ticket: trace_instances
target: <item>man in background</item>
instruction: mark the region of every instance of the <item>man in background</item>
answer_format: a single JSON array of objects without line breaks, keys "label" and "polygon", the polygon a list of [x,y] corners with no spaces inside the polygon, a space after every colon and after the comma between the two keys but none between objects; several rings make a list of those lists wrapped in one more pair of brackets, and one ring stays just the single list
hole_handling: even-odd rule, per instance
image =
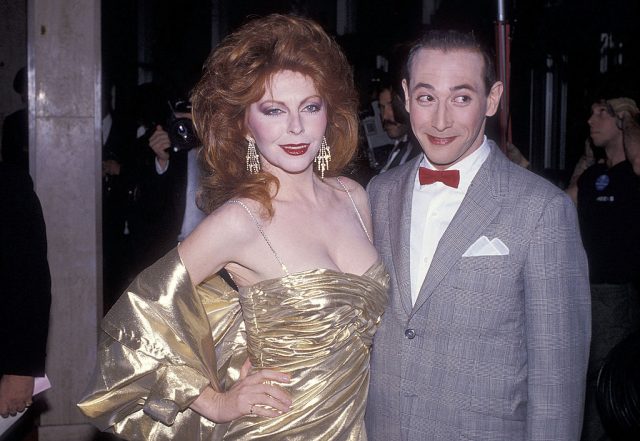
[{"label": "man in background", "polygon": [[383,127],[388,136],[395,142],[383,166],[380,170],[380,173],[384,172],[393,167],[403,164],[421,153],[419,145],[413,136],[410,129],[409,117],[400,98],[389,83],[380,90],[378,97],[378,101]]},{"label": "man in background", "polygon": [[623,125],[625,118],[637,118],[640,112],[634,100],[625,97],[595,100],[591,107],[591,115],[588,120],[593,146],[604,150],[605,160],[593,164],[584,171],[577,181],[577,206],[582,238],[589,262],[593,330],[590,353],[587,383],[587,394],[582,441],[607,440],[596,403],[596,388],[599,371],[609,352],[627,336],[640,328],[640,300],[634,283],[640,273],[640,182],[625,154]]},{"label": "man in background", "polygon": [[21,412],[31,405],[35,378],[44,375],[51,295],[51,281],[47,257],[46,231],[41,207],[30,177],[25,171],[15,165],[0,163],[0,239],[0,417],[6,417]]}]

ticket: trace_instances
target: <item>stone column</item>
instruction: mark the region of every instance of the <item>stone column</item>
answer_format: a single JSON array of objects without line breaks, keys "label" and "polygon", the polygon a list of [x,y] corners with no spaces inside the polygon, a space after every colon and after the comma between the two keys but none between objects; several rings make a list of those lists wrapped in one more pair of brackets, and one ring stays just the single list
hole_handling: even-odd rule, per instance
[{"label": "stone column", "polygon": [[47,362],[47,372],[53,386],[46,394],[49,408],[41,417],[39,441],[70,441],[91,439],[94,432],[75,405],[86,386],[95,362],[98,321],[102,314],[101,235],[101,159],[100,74],[101,58],[100,35],[100,0],[28,0],[28,50],[30,137],[30,168],[37,192],[41,200],[47,229],[49,262],[52,276],[52,303]]}]

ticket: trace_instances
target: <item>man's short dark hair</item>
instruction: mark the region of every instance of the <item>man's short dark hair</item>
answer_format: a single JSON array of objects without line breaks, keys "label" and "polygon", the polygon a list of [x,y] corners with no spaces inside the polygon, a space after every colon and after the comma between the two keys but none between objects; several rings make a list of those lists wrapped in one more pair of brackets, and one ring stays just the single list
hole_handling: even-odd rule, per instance
[{"label": "man's short dark hair", "polygon": [[483,45],[473,32],[464,32],[456,30],[431,30],[426,33],[411,46],[404,70],[403,76],[409,83],[411,64],[417,53],[422,49],[435,50],[439,50],[445,52],[459,50],[465,50],[477,52],[481,55],[484,61],[484,71],[483,79],[485,86],[487,96],[496,80],[496,76],[494,59],[492,51],[485,45]]}]

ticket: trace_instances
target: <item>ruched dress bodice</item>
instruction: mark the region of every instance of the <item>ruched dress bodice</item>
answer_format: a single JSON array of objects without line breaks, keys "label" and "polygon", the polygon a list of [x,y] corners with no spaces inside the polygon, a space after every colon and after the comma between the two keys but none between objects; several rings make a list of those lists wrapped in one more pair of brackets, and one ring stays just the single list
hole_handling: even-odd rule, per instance
[{"label": "ruched dress bodice", "polygon": [[247,348],[252,365],[257,369],[266,368],[288,373],[292,382],[281,386],[291,394],[293,403],[290,411],[277,418],[245,417],[231,423],[224,439],[309,440],[366,440],[366,434],[363,420],[369,381],[369,353],[373,337],[386,304],[388,277],[382,263],[376,262],[362,276],[325,269],[311,270],[261,282],[240,290],[240,302],[246,328]]}]

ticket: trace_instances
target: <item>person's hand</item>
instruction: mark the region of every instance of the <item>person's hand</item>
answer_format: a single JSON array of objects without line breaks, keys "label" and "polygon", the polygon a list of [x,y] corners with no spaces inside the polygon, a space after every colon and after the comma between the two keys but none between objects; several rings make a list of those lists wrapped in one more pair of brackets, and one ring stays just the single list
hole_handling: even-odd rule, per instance
[{"label": "person's hand", "polygon": [[116,160],[110,159],[102,162],[102,166],[103,176],[108,175],[119,175],[120,173],[120,165]]},{"label": "person's hand", "polygon": [[171,143],[167,132],[159,125],[158,125],[149,139],[149,146],[154,152],[158,160],[160,166],[164,168],[166,164],[169,159],[169,148],[171,147]]},{"label": "person's hand", "polygon": [[4,419],[10,415],[14,416],[19,412],[21,412],[31,405],[34,386],[34,377],[28,376],[12,375],[4,374],[0,379],[0,414]]},{"label": "person's hand", "polygon": [[289,410],[292,402],[288,393],[278,386],[270,383],[272,381],[283,383],[288,383],[290,379],[289,375],[269,370],[261,370],[250,374],[251,365],[248,358],[240,372],[240,378],[227,392],[221,393],[216,392],[210,387],[206,388],[190,407],[195,411],[214,422],[225,423],[247,415],[253,415],[267,417],[276,417]]}]

